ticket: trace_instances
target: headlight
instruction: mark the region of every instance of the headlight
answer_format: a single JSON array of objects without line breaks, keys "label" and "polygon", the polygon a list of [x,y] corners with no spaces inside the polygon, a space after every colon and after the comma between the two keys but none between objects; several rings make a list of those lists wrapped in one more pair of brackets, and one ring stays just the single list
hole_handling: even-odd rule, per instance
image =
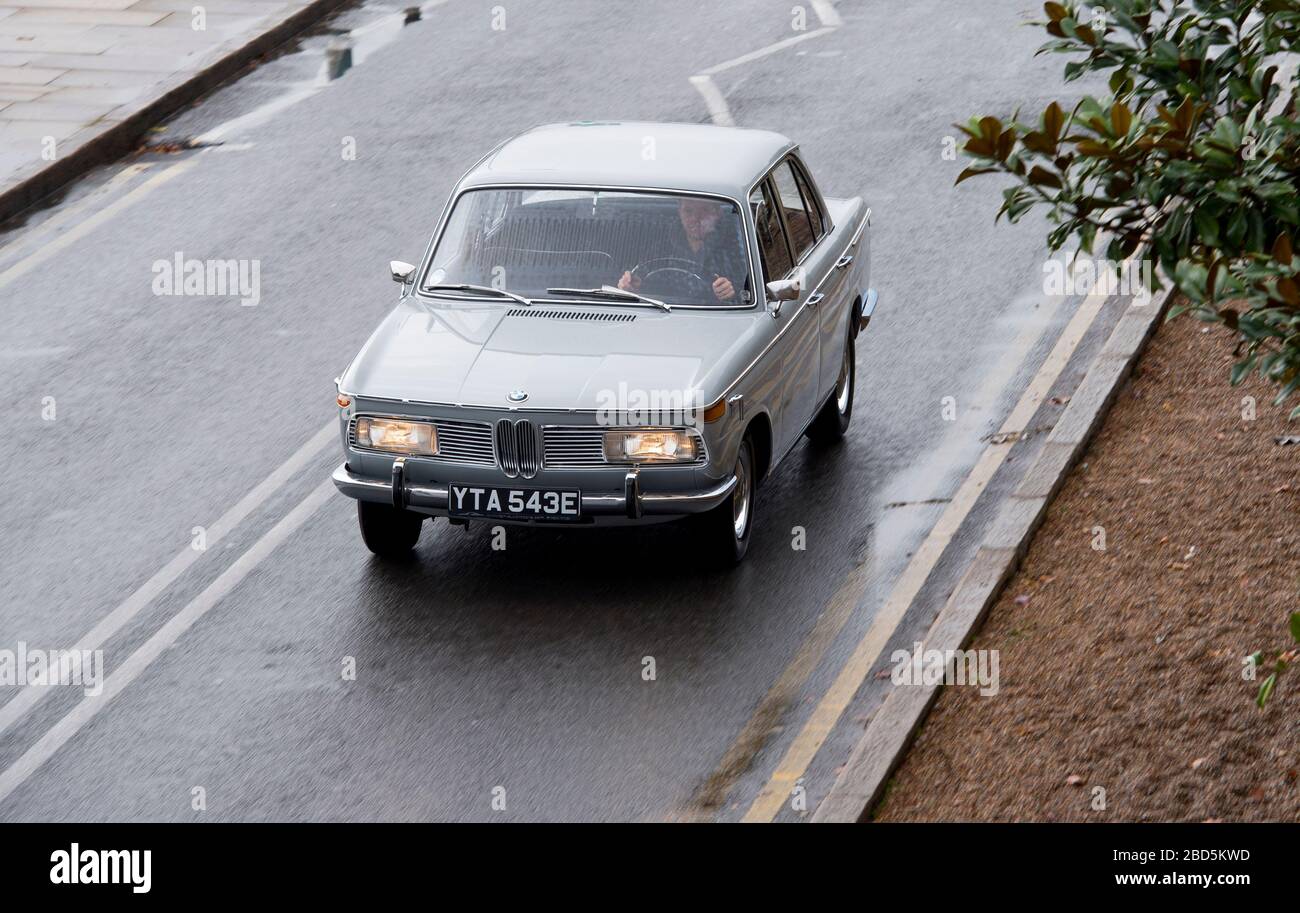
[{"label": "headlight", "polygon": [[357,446],[367,448],[406,454],[437,455],[437,435],[434,426],[429,423],[365,417],[357,418],[355,438]]},{"label": "headlight", "polygon": [[682,431],[610,431],[605,434],[604,449],[606,460],[612,463],[658,463],[695,462],[699,455],[698,439],[693,433]]}]

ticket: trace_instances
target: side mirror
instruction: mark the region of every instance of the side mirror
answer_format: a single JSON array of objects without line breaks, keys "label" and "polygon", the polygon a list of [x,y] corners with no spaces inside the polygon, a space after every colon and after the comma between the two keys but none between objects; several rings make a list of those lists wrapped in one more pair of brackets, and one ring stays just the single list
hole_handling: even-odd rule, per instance
[{"label": "side mirror", "polygon": [[801,284],[798,278],[774,281],[766,285],[768,301],[776,301],[795,300],[799,297],[801,290]]},{"label": "side mirror", "polygon": [[798,277],[789,279],[770,282],[766,284],[766,292],[769,308],[774,318],[780,316],[781,302],[789,300],[797,300],[801,292],[801,281]]},{"label": "side mirror", "polygon": [[405,285],[410,281],[413,274],[416,269],[416,265],[401,261],[390,261],[389,266],[392,280],[400,284]]}]

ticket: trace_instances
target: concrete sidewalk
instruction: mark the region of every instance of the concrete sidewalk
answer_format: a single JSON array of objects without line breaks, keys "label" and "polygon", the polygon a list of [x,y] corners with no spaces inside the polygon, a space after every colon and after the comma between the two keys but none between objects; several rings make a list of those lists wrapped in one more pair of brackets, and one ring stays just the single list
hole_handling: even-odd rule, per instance
[{"label": "concrete sidewalk", "polygon": [[92,167],[129,150],[150,127],[232,75],[253,58],[268,51],[346,0],[22,0],[14,5],[0,5],[0,219],[8,218]]}]

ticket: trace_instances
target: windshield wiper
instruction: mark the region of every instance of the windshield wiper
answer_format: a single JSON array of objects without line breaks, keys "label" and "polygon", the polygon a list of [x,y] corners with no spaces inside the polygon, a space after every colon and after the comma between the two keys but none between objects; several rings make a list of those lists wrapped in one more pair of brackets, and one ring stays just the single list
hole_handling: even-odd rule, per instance
[{"label": "windshield wiper", "polygon": [[570,288],[551,288],[547,289],[548,294],[583,295],[593,297],[601,297],[640,302],[651,305],[667,312],[671,312],[671,307],[663,301],[638,294],[634,292],[612,286],[607,285],[597,288],[588,289]]},{"label": "windshield wiper", "polygon": [[426,291],[470,291],[491,294],[509,298],[526,306],[531,306],[533,301],[519,294],[495,287],[471,284],[438,284],[430,286],[425,286]]}]

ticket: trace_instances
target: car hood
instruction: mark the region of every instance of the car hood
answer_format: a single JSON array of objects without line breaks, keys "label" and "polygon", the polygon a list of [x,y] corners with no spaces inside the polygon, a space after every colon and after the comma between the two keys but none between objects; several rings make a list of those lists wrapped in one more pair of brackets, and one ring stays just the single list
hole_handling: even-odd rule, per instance
[{"label": "car hood", "polygon": [[498,304],[442,304],[407,298],[381,323],[341,379],[339,388],[356,396],[463,405],[509,408],[511,391],[527,392],[522,409],[662,408],[662,402],[638,402],[634,397],[686,395],[693,390],[699,405],[714,401],[749,362],[744,357],[759,326],[760,311],[677,311],[667,313],[643,307],[535,304],[531,309]]}]

